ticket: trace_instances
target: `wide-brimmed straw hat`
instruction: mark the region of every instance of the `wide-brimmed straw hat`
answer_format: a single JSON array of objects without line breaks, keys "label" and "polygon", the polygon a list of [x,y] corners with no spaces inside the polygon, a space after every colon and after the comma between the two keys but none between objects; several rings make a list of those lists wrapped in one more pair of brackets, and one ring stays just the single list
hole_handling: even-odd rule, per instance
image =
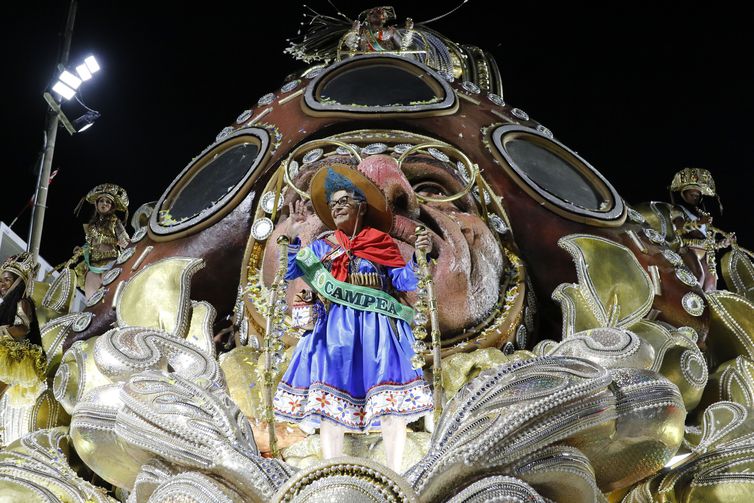
[{"label": "wide-brimmed straw hat", "polygon": [[392,212],[383,193],[376,184],[359,171],[347,165],[341,164],[332,164],[323,166],[313,177],[310,184],[310,196],[315,212],[326,226],[332,229],[336,228],[329,205],[328,195],[339,190],[352,191],[357,188],[364,196],[368,207],[365,217],[365,224],[387,233],[392,229],[393,221]]}]

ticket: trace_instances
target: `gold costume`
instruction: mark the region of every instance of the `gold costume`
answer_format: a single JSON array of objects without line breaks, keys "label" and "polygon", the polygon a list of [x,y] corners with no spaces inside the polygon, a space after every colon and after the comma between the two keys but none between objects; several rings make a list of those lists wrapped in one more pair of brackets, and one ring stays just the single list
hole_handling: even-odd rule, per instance
[{"label": "gold costume", "polygon": [[[83,225],[85,234],[85,244],[82,251],[84,260],[75,267],[78,287],[84,289],[87,271],[100,274],[110,269],[114,260],[118,257],[121,247],[129,241],[129,236],[116,212],[123,212],[127,215],[129,202],[127,193],[124,189],[114,184],[106,183],[94,187],[78,205],[76,212],[84,200],[95,205],[95,215],[91,222]],[[104,214],[98,213],[96,207],[97,201],[101,198],[107,198],[112,204],[113,209],[110,213]]]},{"label": "gold costume", "polygon": [[670,187],[671,195],[674,205],[671,210],[670,216],[674,226],[676,235],[680,238],[680,246],[689,248],[696,256],[702,268],[706,268],[706,272],[699,279],[705,290],[714,289],[716,284],[717,274],[716,258],[715,254],[717,250],[729,246],[729,242],[716,240],[717,229],[712,228],[710,215],[700,207],[701,197],[696,205],[685,201],[675,202],[674,193],[682,194],[688,190],[697,190],[701,196],[716,197],[720,209],[722,209],[712,176],[708,170],[697,168],[685,168],[675,174]]},{"label": "gold costume", "polygon": [[12,325],[0,325],[0,382],[8,385],[7,395],[10,407],[20,407],[32,403],[45,385],[47,362],[42,347],[32,343],[25,338],[18,338],[11,335],[9,329],[13,327],[23,327],[27,335],[31,327],[31,319],[23,307],[25,303],[33,309],[33,305],[28,301],[29,290],[28,286],[32,283],[36,268],[31,256],[25,253],[15,257],[9,258],[0,268],[0,273],[9,272],[18,277],[17,281],[22,282],[27,286],[23,299],[16,304],[16,314]]}]

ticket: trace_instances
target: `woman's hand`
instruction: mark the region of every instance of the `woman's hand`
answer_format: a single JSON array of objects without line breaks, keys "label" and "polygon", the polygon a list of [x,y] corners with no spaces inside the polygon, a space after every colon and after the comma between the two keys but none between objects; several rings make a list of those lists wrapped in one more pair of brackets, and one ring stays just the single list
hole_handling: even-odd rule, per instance
[{"label": "woman's hand", "polygon": [[292,240],[299,235],[307,218],[306,203],[302,198],[294,202],[289,204],[289,218],[290,222],[288,234],[288,237]]},{"label": "woman's hand", "polygon": [[426,228],[422,228],[419,230],[417,230],[416,235],[415,248],[417,251],[421,251],[426,254],[430,253],[432,250],[432,241],[430,237]]}]

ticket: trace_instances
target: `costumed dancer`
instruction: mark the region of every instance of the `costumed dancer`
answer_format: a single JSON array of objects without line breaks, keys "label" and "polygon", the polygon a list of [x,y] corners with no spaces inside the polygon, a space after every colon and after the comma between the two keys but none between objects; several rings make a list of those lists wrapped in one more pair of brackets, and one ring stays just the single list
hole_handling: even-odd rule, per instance
[{"label": "costumed dancer", "polygon": [[20,407],[31,404],[45,387],[47,365],[46,356],[42,347],[40,332],[33,301],[31,297],[33,281],[37,268],[32,256],[27,253],[9,257],[0,267],[0,296],[2,300],[0,304],[0,398],[7,392],[9,406]]},{"label": "costumed dancer", "polygon": [[[685,168],[675,174],[671,183],[670,192],[671,200],[674,206],[671,211],[671,218],[676,235],[681,239],[681,247],[686,247],[691,251],[696,262],[694,269],[700,271],[698,277],[700,283],[705,291],[716,289],[717,280],[716,259],[715,255],[716,250],[730,246],[730,238],[726,237],[720,241],[716,240],[717,231],[712,225],[712,216],[707,212],[703,201],[704,197],[716,197],[719,210],[722,215],[722,207],[720,200],[715,191],[715,183],[709,171],[704,169],[694,168]],[[675,194],[680,195],[680,200],[676,201]]]},{"label": "costumed dancer", "polygon": [[[397,301],[389,292],[416,290],[417,284],[415,260],[405,263],[395,242],[388,234],[392,226],[392,214],[384,195],[376,185],[356,170],[344,165],[321,168],[312,179],[310,186],[311,201],[318,216],[334,232],[302,249],[298,233],[306,217],[304,200],[292,205],[287,280],[303,277],[316,294],[315,311],[318,315],[313,328],[302,337],[274,397],[275,414],[279,419],[298,423],[302,430],[310,432],[319,425],[323,458],[342,456],[345,430],[362,432],[381,427],[388,467],[399,472],[406,438],[406,424],[433,410],[432,394],[420,371],[411,366],[414,338],[409,324],[413,316],[413,310]],[[419,254],[431,251],[431,240],[425,231],[418,236],[415,247]]]},{"label": "costumed dancer", "polygon": [[[74,251],[74,258],[81,257],[84,259],[76,266],[77,284],[84,292],[87,299],[102,285],[102,274],[112,268],[116,259],[123,248],[127,247],[129,242],[129,236],[123,224],[127,221],[129,200],[126,190],[109,182],[95,187],[80,201],[75,210],[77,216],[84,201],[94,205],[94,212],[89,222],[83,225],[86,243],[81,247],[77,247]],[[119,212],[123,214],[122,219],[118,216]]]},{"label": "costumed dancer", "polygon": [[353,50],[358,50],[363,53],[376,52],[393,52],[406,50],[411,42],[413,35],[413,22],[409,17],[406,21],[405,37],[395,26],[386,26],[387,21],[397,19],[393,7],[377,7],[363,11],[359,16],[359,20],[354,21],[351,29],[346,36],[345,42],[347,46]]}]

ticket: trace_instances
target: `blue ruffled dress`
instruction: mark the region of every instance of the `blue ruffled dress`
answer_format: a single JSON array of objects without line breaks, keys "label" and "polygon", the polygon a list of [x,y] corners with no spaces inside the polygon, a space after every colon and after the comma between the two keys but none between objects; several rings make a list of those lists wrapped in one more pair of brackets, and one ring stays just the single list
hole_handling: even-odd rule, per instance
[{"label": "blue ruffled dress", "polygon": [[[410,360],[414,354],[413,347],[414,337],[408,323],[399,319],[391,320],[383,314],[358,310],[332,302],[326,312],[318,299],[320,314],[312,331],[305,333],[296,348],[286,372],[278,386],[274,399],[275,414],[278,419],[298,423],[302,430],[311,432],[325,419],[354,431],[366,431],[379,426],[380,418],[387,415],[400,416],[410,423],[433,409],[431,390],[424,380],[421,370],[413,370]],[[391,284],[395,290],[407,291],[416,290],[417,282],[413,262],[399,268],[380,266],[361,258],[354,258],[356,272],[382,274],[383,284]],[[303,275],[294,259],[301,246],[297,237],[289,247],[287,279],[292,280]],[[309,246],[319,259],[331,251],[334,246],[322,238]],[[397,335],[392,327],[397,327]]]}]

